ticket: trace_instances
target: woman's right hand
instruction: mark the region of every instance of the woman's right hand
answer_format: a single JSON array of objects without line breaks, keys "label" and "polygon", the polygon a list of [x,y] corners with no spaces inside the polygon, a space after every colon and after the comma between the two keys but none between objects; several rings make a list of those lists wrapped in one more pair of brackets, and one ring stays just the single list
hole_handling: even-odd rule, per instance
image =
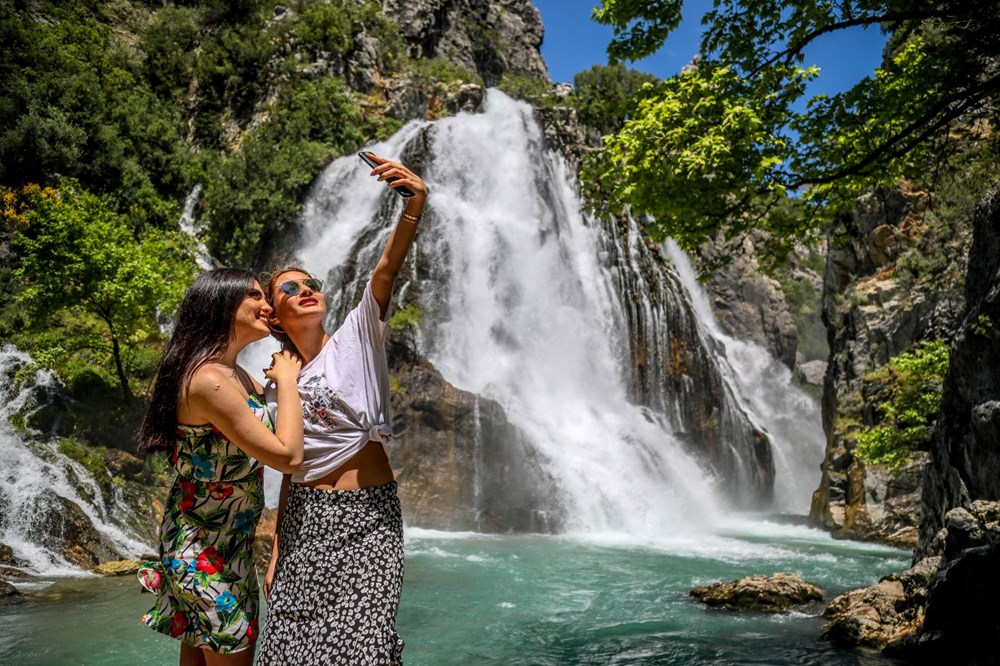
[{"label": "woman's right hand", "polygon": [[264,370],[265,377],[274,381],[279,385],[285,382],[296,383],[302,366],[302,361],[300,357],[288,350],[284,350],[272,354],[272,362],[270,366]]},{"label": "woman's right hand", "polygon": [[266,601],[269,601],[270,590],[272,585],[275,572],[275,568],[277,557],[271,557],[263,585],[263,590]]}]

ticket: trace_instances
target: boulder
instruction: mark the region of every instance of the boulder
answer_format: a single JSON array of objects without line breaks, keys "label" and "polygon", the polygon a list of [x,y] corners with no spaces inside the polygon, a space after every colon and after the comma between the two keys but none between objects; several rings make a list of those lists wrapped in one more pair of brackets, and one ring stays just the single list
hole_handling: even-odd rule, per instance
[{"label": "boulder", "polygon": [[761,575],[745,577],[728,583],[718,582],[707,586],[691,589],[690,595],[710,606],[736,610],[748,610],[764,612],[784,612],[792,607],[823,599],[822,590],[817,586],[802,579],[797,575],[789,573],[776,573],[769,576]]},{"label": "boulder", "polygon": [[22,595],[15,587],[5,580],[0,579],[0,602],[11,600],[18,600]]},{"label": "boulder", "polygon": [[928,582],[940,564],[941,558],[927,558],[903,573],[886,576],[876,584],[863,589],[850,591],[835,598],[823,613],[830,620],[824,631],[823,638],[841,644],[880,649],[893,642],[915,634],[923,622]]},{"label": "boulder", "polygon": [[141,563],[133,560],[115,560],[102,563],[93,569],[94,573],[107,576],[119,576],[135,574],[138,570]]}]

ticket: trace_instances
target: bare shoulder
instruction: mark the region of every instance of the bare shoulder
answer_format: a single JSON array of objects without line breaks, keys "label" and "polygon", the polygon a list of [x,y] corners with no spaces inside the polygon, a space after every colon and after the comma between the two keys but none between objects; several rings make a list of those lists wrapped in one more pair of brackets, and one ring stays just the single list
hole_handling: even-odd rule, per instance
[{"label": "bare shoulder", "polygon": [[230,373],[225,368],[213,363],[208,363],[197,369],[192,375],[188,385],[188,394],[190,398],[199,399],[211,399],[215,396],[227,394],[231,391],[236,389],[235,383]]}]

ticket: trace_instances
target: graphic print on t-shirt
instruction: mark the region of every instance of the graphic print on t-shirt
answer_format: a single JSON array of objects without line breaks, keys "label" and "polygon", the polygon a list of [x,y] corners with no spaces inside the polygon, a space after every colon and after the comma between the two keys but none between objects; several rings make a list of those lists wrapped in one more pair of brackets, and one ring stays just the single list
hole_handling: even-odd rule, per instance
[{"label": "graphic print on t-shirt", "polygon": [[315,425],[330,429],[336,428],[337,422],[332,415],[334,403],[340,402],[335,392],[323,383],[321,377],[317,375],[306,381],[301,388],[300,395],[306,394],[302,406],[304,419]]}]

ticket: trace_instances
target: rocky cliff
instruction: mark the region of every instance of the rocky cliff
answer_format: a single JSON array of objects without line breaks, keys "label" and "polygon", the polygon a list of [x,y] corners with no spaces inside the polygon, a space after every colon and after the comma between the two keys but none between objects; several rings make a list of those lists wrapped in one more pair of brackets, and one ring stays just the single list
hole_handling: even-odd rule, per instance
[{"label": "rocky cliff", "polygon": [[966,310],[951,350],[949,371],[945,379],[941,415],[930,449],[931,459],[923,485],[920,555],[936,553],[936,533],[943,527],[945,513],[971,500],[1000,500],[1000,193],[993,189],[976,211],[974,219],[974,240],[970,252],[965,284]]},{"label": "rocky cliff", "polygon": [[796,363],[797,331],[780,284],[775,278],[767,275],[762,271],[754,249],[761,232],[754,232],[746,236],[737,254],[731,254],[732,248],[723,248],[713,243],[708,243],[699,249],[699,258],[704,265],[721,265],[712,271],[706,283],[719,324],[732,337],[757,343],[791,369]]},{"label": "rocky cliff", "polygon": [[922,475],[929,456],[917,449],[901,468],[890,469],[882,465],[868,465],[854,453],[859,429],[877,424],[875,405],[885,387],[870,379],[873,372],[920,341],[953,339],[965,298],[961,287],[971,237],[969,220],[955,222],[953,229],[932,224],[933,197],[905,183],[893,190],[875,190],[861,199],[852,215],[840,221],[839,238],[831,241],[824,286],[823,315],[827,327],[830,352],[823,397],[823,425],[828,438],[821,483],[813,498],[811,520],[840,537],[879,541],[906,547],[916,547]]},{"label": "rocky cliff", "polygon": [[507,73],[532,75],[548,79],[547,69],[539,51],[543,37],[543,28],[539,12],[529,0],[383,0],[382,5],[385,14],[399,24],[413,58],[440,58],[478,74],[486,86],[496,86]]},{"label": "rocky cliff", "polygon": [[[844,383],[827,385],[834,418],[844,426],[828,430],[832,442],[844,442],[828,450],[823,484],[815,499],[813,512],[833,526],[835,533],[891,541],[897,537],[889,531],[903,524],[909,545],[919,515],[919,532],[914,566],[906,572],[888,575],[875,585],[841,595],[828,606],[825,638],[837,642],[882,650],[884,654],[912,664],[951,664],[983,666],[999,663],[994,639],[1000,629],[995,614],[986,610],[1000,592],[1000,467],[1000,343],[1000,198],[996,189],[987,193],[967,224],[958,228],[956,250],[967,246],[966,235],[971,235],[963,290],[951,289],[947,300],[938,300],[924,326],[907,323],[900,338],[900,325],[911,320],[913,307],[871,308],[862,323],[881,321],[876,338],[897,344],[916,334],[945,336],[951,343],[949,368],[944,379],[940,414],[925,451],[915,454],[900,473],[866,466],[851,454],[850,426],[844,424],[843,387],[849,386],[850,366],[844,361],[855,345],[837,341],[835,375]],[[834,286],[856,280],[859,255],[834,251],[830,260],[853,270],[846,273],[834,267],[827,273]],[[913,212],[913,197],[901,189],[896,210]],[[858,339],[873,339],[871,327],[850,329]],[[848,324],[858,324],[858,313],[841,312]],[[927,303],[927,294],[912,293],[914,303]],[[961,304],[960,315],[949,325],[950,311]],[[966,263],[952,259],[944,275]],[[878,233],[880,238],[894,237],[891,229]],[[876,265],[869,253],[870,272]],[[884,268],[883,284],[890,273]]]}]

